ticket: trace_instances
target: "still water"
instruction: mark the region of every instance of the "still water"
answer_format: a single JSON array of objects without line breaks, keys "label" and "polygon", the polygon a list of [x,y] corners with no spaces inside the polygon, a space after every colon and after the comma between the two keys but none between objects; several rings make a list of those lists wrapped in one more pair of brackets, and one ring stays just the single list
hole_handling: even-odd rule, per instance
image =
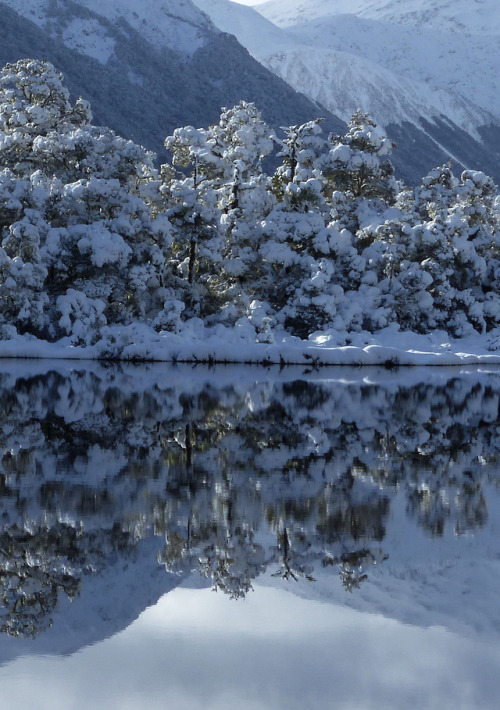
[{"label": "still water", "polygon": [[164,710],[398,709],[497,709],[500,690],[500,371],[443,369],[399,370],[331,368],[325,370],[179,367],[6,361],[0,362],[0,710]]}]

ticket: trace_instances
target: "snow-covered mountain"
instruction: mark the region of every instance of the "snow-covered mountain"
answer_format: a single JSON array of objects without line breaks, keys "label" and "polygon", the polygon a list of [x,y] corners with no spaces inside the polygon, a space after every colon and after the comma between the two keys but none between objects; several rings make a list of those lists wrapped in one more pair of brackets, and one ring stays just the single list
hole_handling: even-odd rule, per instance
[{"label": "snow-covered mountain", "polygon": [[125,21],[146,40],[159,50],[167,48],[192,56],[195,51],[210,41],[211,35],[219,32],[205,15],[200,12],[189,0],[125,0],[109,0],[105,3],[95,0],[77,0],[77,2],[59,2],[55,5],[47,0],[5,0],[5,4],[23,16],[29,19],[58,39],[67,47],[93,57],[104,63],[112,56],[116,48],[116,37],[110,22],[115,27]]},{"label": "snow-covered mountain", "polygon": [[225,0],[195,0],[221,30],[234,33],[256,58],[295,88],[322,104],[346,121],[358,107],[370,113],[400,145],[401,153],[394,158],[399,172],[411,180],[418,179],[433,163],[452,158],[461,166],[482,168],[499,180],[498,159],[500,144],[500,95],[498,91],[497,68],[500,63],[500,6],[491,0],[479,3],[461,2],[437,3],[433,0],[414,0],[410,2],[354,0],[272,0],[253,9]]},{"label": "snow-covered mountain", "polygon": [[495,35],[500,33],[500,8],[496,0],[429,0],[269,0],[258,6],[258,11],[280,26],[293,26],[302,22],[332,15],[351,14],[361,17],[385,21],[394,24],[401,24],[420,28],[424,26],[442,31],[449,31],[472,35]]},{"label": "snow-covered mountain", "polygon": [[218,119],[221,107],[235,104],[242,99],[256,101],[265,119],[275,127],[299,123],[321,115],[326,117],[325,131],[344,132],[344,123],[357,108],[370,112],[399,146],[394,158],[397,174],[412,184],[437,165],[453,158],[459,171],[462,167],[481,168],[500,182],[500,96],[498,89],[500,11],[493,1],[437,3],[433,0],[412,0],[403,3],[392,0],[273,0],[253,8],[225,0],[82,0],[5,0],[1,3],[0,62],[31,56],[49,59],[62,71],[73,96],[81,95],[91,101],[96,123],[109,125],[120,133],[161,152],[164,137],[183,124],[205,125]]},{"label": "snow-covered mountain", "polygon": [[[156,151],[161,150],[164,138],[178,126],[189,124],[206,125],[218,119],[221,107],[235,105],[241,98],[256,102],[269,123],[276,126],[311,119],[324,111],[261,65],[232,37],[219,30],[207,16],[189,0],[108,0],[104,3],[97,0],[8,0],[0,3],[2,22],[0,28],[0,63],[27,57],[48,59],[62,71],[73,97],[80,95],[91,101],[95,122],[104,124]],[[327,112],[331,127],[342,127],[341,122]]]},{"label": "snow-covered mountain", "polygon": [[[301,11],[295,14],[293,1],[286,19],[276,16],[279,25],[288,29],[295,39],[312,48],[322,48],[346,52],[364,59],[412,81],[422,83],[432,91],[450,92],[451,96],[466,99],[494,117],[500,118],[500,101],[497,78],[500,53],[498,38],[500,31],[500,6],[495,2],[486,1],[482,4],[468,3],[468,9],[464,8],[464,3],[446,3],[443,9],[441,2],[414,2],[410,5],[420,10],[401,13],[401,2],[357,3],[361,6],[359,13],[341,14],[336,8],[336,3],[330,3],[330,8],[313,0],[310,15],[306,19]],[[487,5],[492,22],[491,27],[481,26],[481,12]],[[262,6],[275,17],[273,9],[282,11],[283,3],[275,0]],[[468,24],[476,30],[473,34],[463,31]],[[410,3],[404,2],[405,10]]]}]

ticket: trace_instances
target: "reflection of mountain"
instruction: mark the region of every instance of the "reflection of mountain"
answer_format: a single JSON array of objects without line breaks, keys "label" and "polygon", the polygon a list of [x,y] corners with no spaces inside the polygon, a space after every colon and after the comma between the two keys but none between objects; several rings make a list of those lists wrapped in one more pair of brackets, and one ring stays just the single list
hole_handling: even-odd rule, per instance
[{"label": "reflection of mountain", "polygon": [[[70,370],[0,372],[1,445],[4,455],[0,462],[0,623],[4,631],[20,636],[45,634],[49,646],[63,627],[68,630],[67,649],[115,632],[194,570],[232,597],[243,597],[265,570],[288,581],[321,579],[321,590],[338,576],[348,591],[356,590],[372,573],[373,565],[389,566],[396,543],[431,545],[430,537],[447,538],[481,529],[488,520],[487,487],[495,481],[500,438],[497,422],[500,392],[500,378],[485,375],[435,376],[410,374],[412,385],[390,381],[370,384],[361,377],[348,383],[346,369],[337,381],[281,375],[258,381],[259,371],[224,371],[219,378],[195,370],[166,368],[162,365],[139,368],[91,365]],[[415,528],[415,520],[429,541]]]},{"label": "reflection of mountain", "polygon": [[147,608],[155,604],[164,595],[176,587],[181,580],[167,573],[156,561],[159,545],[159,540],[152,538],[138,543],[133,554],[127,555],[116,553],[108,556],[98,570],[86,570],[79,580],[79,592],[70,602],[63,590],[59,590],[57,608],[51,611],[44,624],[37,627],[38,637],[19,637],[14,639],[4,634],[0,634],[0,667],[17,657],[33,653],[38,656],[55,655],[68,655],[113,636],[129,626]]}]

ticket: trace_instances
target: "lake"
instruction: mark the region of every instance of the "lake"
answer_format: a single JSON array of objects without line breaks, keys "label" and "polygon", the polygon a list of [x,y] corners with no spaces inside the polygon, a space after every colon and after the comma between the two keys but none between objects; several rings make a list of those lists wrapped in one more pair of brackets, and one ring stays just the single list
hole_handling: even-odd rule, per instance
[{"label": "lake", "polygon": [[0,597],[0,708],[32,710],[225,710],[338,709],[345,710],[472,710],[498,708],[500,653],[500,370],[444,368],[296,368],[206,367],[7,360],[0,361]]}]

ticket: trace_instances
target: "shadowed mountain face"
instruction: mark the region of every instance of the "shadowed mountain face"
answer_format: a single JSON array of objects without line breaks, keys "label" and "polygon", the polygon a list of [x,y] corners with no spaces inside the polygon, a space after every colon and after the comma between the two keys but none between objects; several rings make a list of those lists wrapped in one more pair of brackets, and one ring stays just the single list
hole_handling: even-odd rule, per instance
[{"label": "shadowed mountain face", "polygon": [[443,116],[434,116],[431,121],[421,116],[419,125],[409,122],[391,123],[386,126],[387,135],[395,141],[397,148],[391,156],[397,175],[402,177],[407,184],[415,185],[435,166],[450,162],[458,175],[466,168],[481,170],[493,178],[496,184],[500,185],[500,125],[492,124],[477,127],[483,139],[478,140]]},{"label": "shadowed mountain face", "polygon": [[497,467],[500,443],[497,421],[500,392],[497,378],[484,375],[408,383],[371,383],[342,380],[279,379],[258,382],[247,369],[221,375],[163,367],[79,367],[73,370],[0,374],[0,407],[8,422],[0,429],[0,567],[0,630],[16,636],[39,636],[64,623],[73,629],[69,642],[73,647],[96,640],[88,636],[114,633],[165,592],[195,572],[233,599],[246,596],[255,580],[266,572],[289,583],[315,581],[326,574],[352,593],[396,553],[386,535],[396,510],[405,511],[392,538],[407,541],[409,558],[404,564],[416,564],[414,541],[424,529],[429,548],[423,547],[425,575],[434,539],[466,537],[486,526],[489,515],[488,486],[498,482]]},{"label": "shadowed mountain face", "polygon": [[[203,37],[191,57],[177,48],[155,46],[123,19],[115,23],[79,5],[69,2],[48,3],[49,17],[48,27],[41,27],[15,11],[6,4],[0,3],[2,22],[0,28],[0,64],[28,57],[48,59],[61,71],[73,97],[82,96],[91,102],[95,123],[109,126],[125,137],[130,138],[163,155],[163,140],[177,127],[184,125],[204,126],[219,120],[221,106],[233,106],[241,99],[255,102],[268,123],[275,127],[303,122],[321,115],[326,116],[325,130],[343,131],[345,127],[341,121],[293,89],[253,59],[235,38],[208,27],[202,27]],[[106,37],[92,51],[93,57],[65,43],[69,12],[73,21],[98,22],[100,34]],[[63,29],[53,30],[54,23],[61,22],[64,17]]]}]

